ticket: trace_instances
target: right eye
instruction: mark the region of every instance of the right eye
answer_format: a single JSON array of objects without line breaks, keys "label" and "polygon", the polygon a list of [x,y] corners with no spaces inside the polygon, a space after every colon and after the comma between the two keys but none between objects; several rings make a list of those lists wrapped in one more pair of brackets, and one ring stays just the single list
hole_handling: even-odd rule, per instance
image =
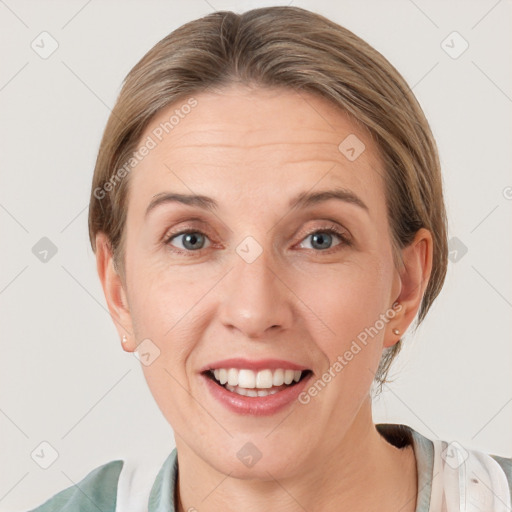
[{"label": "right eye", "polygon": [[[169,237],[167,239],[165,243],[180,250],[176,252],[197,252],[204,248],[205,248],[205,243],[209,241],[208,237],[202,232],[195,230],[186,230],[178,233],[174,233]],[[181,244],[181,247],[175,245],[176,241]]]}]

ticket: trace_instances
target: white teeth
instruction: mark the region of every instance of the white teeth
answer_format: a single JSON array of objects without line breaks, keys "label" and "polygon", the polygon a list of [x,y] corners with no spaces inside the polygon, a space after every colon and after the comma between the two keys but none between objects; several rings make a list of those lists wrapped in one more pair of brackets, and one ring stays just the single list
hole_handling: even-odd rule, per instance
[{"label": "white teeth", "polygon": [[274,394],[278,392],[278,390],[269,390],[271,391],[265,390],[257,390],[258,396],[267,396],[271,394]]},{"label": "white teeth", "polygon": [[219,372],[219,382],[223,385],[228,382],[228,377],[227,370],[225,369],[220,369]]},{"label": "white teeth", "polygon": [[269,388],[271,388],[273,384],[273,380],[272,371],[270,370],[262,370],[257,373],[256,380],[256,387],[260,389]]},{"label": "white teeth", "polygon": [[277,370],[276,369],[273,375],[273,385],[275,386],[279,386],[283,384],[284,384],[284,370],[280,369]]},{"label": "white teeth", "polygon": [[[294,370],[285,370],[284,375],[284,383],[288,385],[293,381],[294,377]],[[221,374],[222,376],[222,373]]]},{"label": "white teeth", "polygon": [[238,383],[238,372],[236,369],[232,368],[231,367],[228,371],[228,384],[232,386],[236,386]]},{"label": "white teeth", "polygon": [[[225,368],[213,369],[213,374],[216,380],[222,385],[226,385],[227,389],[238,387],[248,390],[256,389],[261,390],[266,390],[275,387],[281,386],[284,384],[289,385],[300,380],[303,372],[299,370],[283,369],[278,369],[274,370],[268,369],[261,370],[257,372],[247,369]],[[265,396],[263,395],[251,395],[250,396]]]},{"label": "white teeth", "polygon": [[235,392],[236,389],[236,393],[245,396],[247,396],[248,390],[244,388],[237,387],[233,387],[233,388],[229,390]]},{"label": "white teeth", "polygon": [[238,376],[238,386],[248,389],[256,388],[256,376],[255,372],[251,371],[252,370],[240,369]]},{"label": "white teeth", "polygon": [[275,389],[268,390],[266,389],[250,390],[236,386],[232,386],[226,383],[226,389],[237,394],[245,396],[249,396],[253,397],[258,396],[258,397],[267,396],[278,392],[281,390]]}]

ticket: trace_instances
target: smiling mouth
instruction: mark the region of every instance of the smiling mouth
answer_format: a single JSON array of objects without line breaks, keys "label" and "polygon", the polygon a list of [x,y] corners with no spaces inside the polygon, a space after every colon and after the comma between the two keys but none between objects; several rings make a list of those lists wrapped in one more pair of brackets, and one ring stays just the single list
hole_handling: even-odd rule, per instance
[{"label": "smiling mouth", "polygon": [[221,387],[233,393],[244,396],[251,397],[261,397],[271,395],[294,386],[309,376],[313,372],[310,370],[287,370],[283,369],[254,371],[243,369],[230,368],[228,369],[222,369],[208,370],[202,373]]}]

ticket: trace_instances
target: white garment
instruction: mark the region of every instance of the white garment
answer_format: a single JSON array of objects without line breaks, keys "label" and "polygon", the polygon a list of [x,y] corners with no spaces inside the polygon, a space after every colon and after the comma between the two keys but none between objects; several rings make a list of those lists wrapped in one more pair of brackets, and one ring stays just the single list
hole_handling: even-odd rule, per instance
[{"label": "white garment", "polygon": [[131,458],[133,459],[125,459],[118,481],[116,507],[116,512],[147,512],[150,493],[153,485],[162,465],[162,461],[148,460],[143,461]]},{"label": "white garment", "polygon": [[499,463],[488,455],[479,451],[466,449],[457,442],[447,443],[446,441],[434,440],[434,459],[431,500],[429,512],[512,512],[509,482]]}]

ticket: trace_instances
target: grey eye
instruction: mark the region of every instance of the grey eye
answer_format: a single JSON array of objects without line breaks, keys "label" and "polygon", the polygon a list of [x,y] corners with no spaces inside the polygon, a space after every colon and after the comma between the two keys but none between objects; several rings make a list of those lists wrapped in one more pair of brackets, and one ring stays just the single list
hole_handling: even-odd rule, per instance
[{"label": "grey eye", "polygon": [[[199,232],[196,231],[192,232],[186,232],[177,234],[172,237],[169,241],[170,245],[176,246],[180,249],[184,249],[190,251],[200,250],[205,247],[205,244],[208,240],[206,236]],[[175,242],[181,238],[181,247],[175,243]]]},{"label": "grey eye", "polygon": [[333,244],[333,237],[340,239],[340,236],[334,233],[329,233],[329,231],[322,231],[320,230],[315,232],[308,235],[304,240],[311,239],[310,247],[304,247],[320,250],[325,250],[330,248]]}]

